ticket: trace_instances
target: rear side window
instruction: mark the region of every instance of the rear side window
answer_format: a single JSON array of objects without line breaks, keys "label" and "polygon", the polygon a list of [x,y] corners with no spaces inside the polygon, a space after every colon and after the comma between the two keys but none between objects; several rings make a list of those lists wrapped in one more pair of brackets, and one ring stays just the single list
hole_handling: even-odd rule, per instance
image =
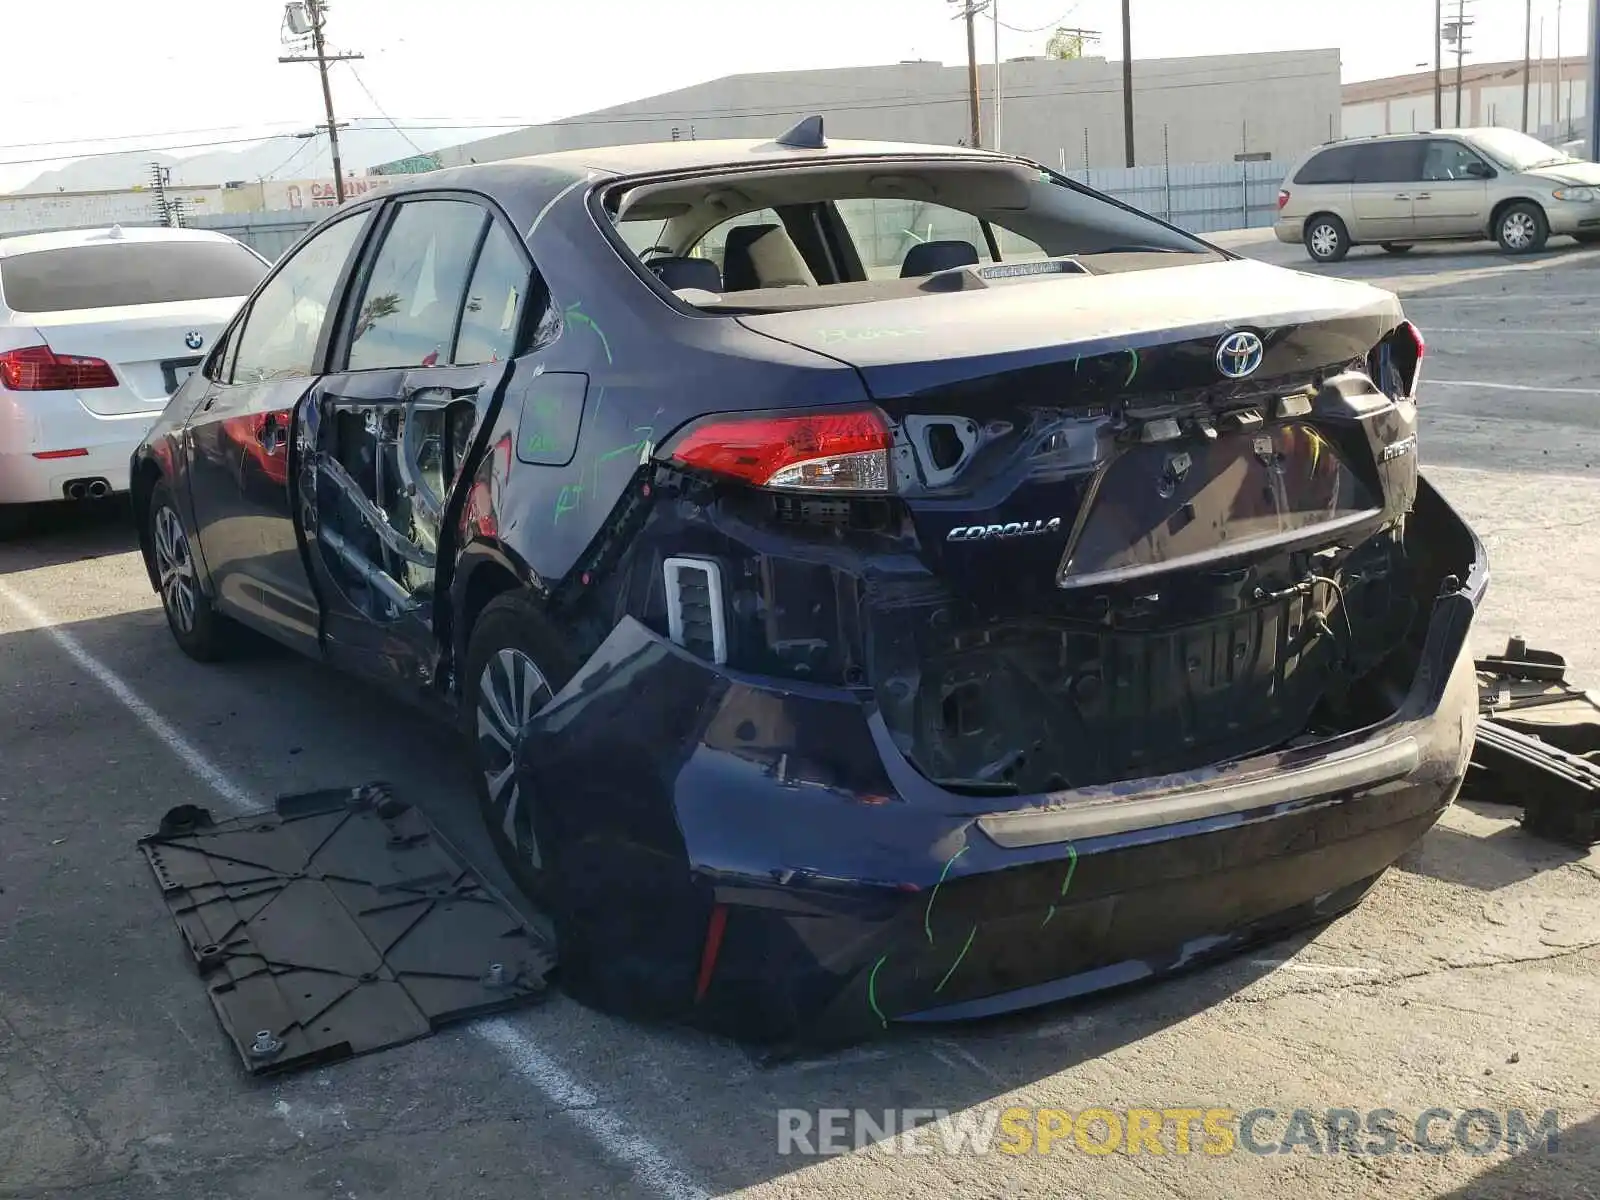
[{"label": "rear side window", "polygon": [[231,241],[163,241],[106,243],[23,253],[0,259],[0,293],[11,310],[38,313],[249,296],[269,268],[241,244]]},{"label": "rear side window", "polygon": [[1419,141],[1374,142],[1362,147],[1357,160],[1355,183],[1385,183],[1419,181],[1422,177],[1423,143]]},{"label": "rear side window", "polygon": [[1351,183],[1354,177],[1356,146],[1341,146],[1325,150],[1315,156],[1304,165],[1294,178],[1294,183],[1301,185],[1332,184]]},{"label": "rear side window", "polygon": [[453,363],[457,365],[473,365],[506,360],[514,354],[516,334],[530,283],[530,269],[511,238],[499,224],[492,224],[485,239],[467,293]]},{"label": "rear side window", "polygon": [[348,370],[445,365],[450,361],[452,341],[476,250],[488,216],[483,209],[469,202],[449,200],[420,200],[401,204],[371,269],[360,300],[348,358]]}]

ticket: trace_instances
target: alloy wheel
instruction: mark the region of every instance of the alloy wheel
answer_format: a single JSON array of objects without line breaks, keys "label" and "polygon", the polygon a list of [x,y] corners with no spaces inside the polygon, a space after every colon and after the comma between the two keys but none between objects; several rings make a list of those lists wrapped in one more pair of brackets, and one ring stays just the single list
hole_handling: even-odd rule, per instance
[{"label": "alloy wheel", "polygon": [[1339,237],[1337,230],[1330,224],[1324,223],[1314,227],[1311,233],[1310,241],[1313,252],[1319,257],[1329,257],[1338,249]]},{"label": "alloy wheel", "polygon": [[153,539],[158,581],[163,603],[169,616],[181,633],[190,634],[195,630],[196,590],[195,568],[186,534],[177,513],[170,506],[162,505],[156,512],[153,524]]},{"label": "alloy wheel", "polygon": [[1519,250],[1527,248],[1534,242],[1537,232],[1534,220],[1531,214],[1519,210],[1507,214],[1502,223],[1503,239],[1508,247]]},{"label": "alloy wheel", "polygon": [[544,675],[530,657],[517,649],[505,648],[489,659],[479,677],[476,714],[478,759],[491,807],[498,814],[505,837],[536,868],[542,867],[542,858],[533,828],[530,808],[521,792],[516,770],[516,751],[524,728],[554,695]]}]

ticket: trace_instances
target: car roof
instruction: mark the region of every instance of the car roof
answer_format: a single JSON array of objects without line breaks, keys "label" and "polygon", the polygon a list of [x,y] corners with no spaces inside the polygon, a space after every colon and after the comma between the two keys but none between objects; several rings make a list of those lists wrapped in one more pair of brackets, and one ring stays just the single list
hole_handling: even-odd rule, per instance
[{"label": "car roof", "polygon": [[65,230],[56,232],[23,234],[0,237],[0,258],[18,254],[90,245],[163,242],[232,242],[237,240],[219,232],[199,229],[176,229],[168,227],[111,227]]},{"label": "car roof", "polygon": [[721,139],[717,140],[641,143],[559,151],[455,167],[420,175],[379,194],[386,195],[444,187],[472,187],[491,183],[512,184],[520,172],[536,170],[544,174],[578,180],[595,173],[621,178],[749,165],[802,165],[876,157],[939,158],[953,160],[985,158],[998,162],[1015,161],[1015,157],[962,147],[877,141],[831,140],[822,148],[800,148],[782,145],[772,139]]}]

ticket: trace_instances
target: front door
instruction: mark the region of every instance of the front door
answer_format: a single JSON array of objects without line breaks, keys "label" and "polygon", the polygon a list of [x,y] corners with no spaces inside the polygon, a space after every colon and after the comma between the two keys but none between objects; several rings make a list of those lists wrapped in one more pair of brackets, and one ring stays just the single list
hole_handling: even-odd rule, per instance
[{"label": "front door", "polygon": [[440,648],[434,633],[435,600],[447,586],[462,471],[502,392],[530,285],[531,267],[515,236],[499,216],[473,197],[434,193],[389,205],[332,354],[330,374],[305,398],[300,423],[312,448],[299,465],[299,492],[308,501],[304,521],[307,550],[323,601],[323,642],[328,659],[406,693],[427,689],[437,673]]},{"label": "front door", "polygon": [[331,223],[293,251],[266,282],[232,332],[228,350],[189,422],[189,486],[197,540],[222,611],[306,653],[318,652],[318,607],[297,541],[290,485],[291,462],[295,453],[293,418],[296,406],[313,386],[321,343],[370,212],[362,209]]},{"label": "front door", "polygon": [[1442,138],[1426,141],[1422,167],[1423,180],[1415,197],[1414,207],[1417,236],[1422,238],[1479,237],[1489,224],[1487,173],[1492,170],[1482,158],[1461,142]]},{"label": "front door", "polygon": [[1403,242],[1414,238],[1414,198],[1421,181],[1421,141],[1412,139],[1393,141],[1377,141],[1361,146],[1356,160],[1355,173],[1351,188],[1351,207],[1356,222],[1351,234],[1355,241],[1366,243]]}]

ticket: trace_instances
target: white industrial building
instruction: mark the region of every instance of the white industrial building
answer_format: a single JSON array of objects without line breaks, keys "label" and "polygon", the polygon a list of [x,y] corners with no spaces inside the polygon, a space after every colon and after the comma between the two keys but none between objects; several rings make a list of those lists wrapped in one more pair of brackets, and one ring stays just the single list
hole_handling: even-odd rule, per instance
[{"label": "white industrial building", "polygon": [[[1440,76],[1441,126],[1455,126],[1459,106],[1461,127],[1496,126],[1523,130],[1556,143],[1580,135],[1586,127],[1588,68],[1587,57],[1566,57],[1562,61],[1534,60],[1525,68],[1522,60],[1464,64],[1458,89],[1455,67],[1447,61]],[[1435,129],[1434,75],[1431,70],[1346,84],[1342,90],[1342,135],[1346,137]],[[1528,111],[1522,110],[1525,93]]]},{"label": "white industrial building", "polygon": [[[569,149],[672,139],[753,138],[774,136],[803,114],[822,113],[829,136],[943,144],[970,142],[967,68],[917,60],[894,65],[728,76],[698,85],[435,152],[441,167]],[[1339,134],[1340,62],[1337,49],[1134,61],[1135,154],[1137,166],[1290,158]],[[1069,169],[1124,166],[1122,63],[1101,58],[1066,59],[1030,58],[980,66],[982,143]]]}]

